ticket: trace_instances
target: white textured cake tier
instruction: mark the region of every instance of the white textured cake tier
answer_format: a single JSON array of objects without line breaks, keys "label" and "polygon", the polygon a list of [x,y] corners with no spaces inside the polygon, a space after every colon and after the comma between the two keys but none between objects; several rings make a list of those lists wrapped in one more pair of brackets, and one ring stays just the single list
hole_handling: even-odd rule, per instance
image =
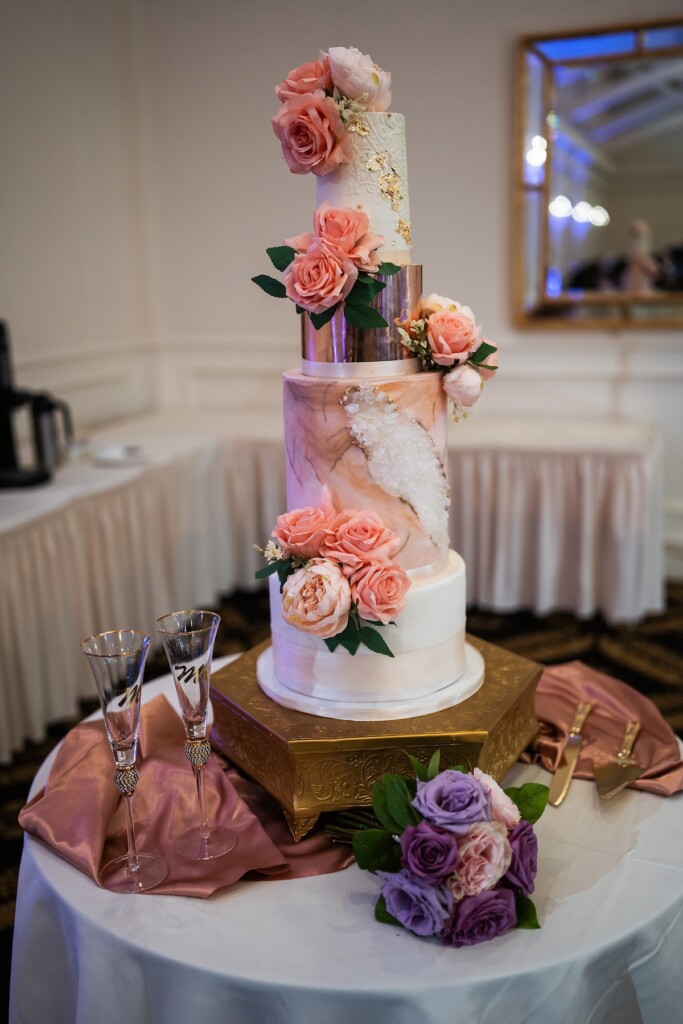
[{"label": "white textured cake tier", "polygon": [[320,507],[330,500],[335,509],[371,510],[379,514],[385,526],[399,535],[402,545],[394,560],[406,570],[445,563],[448,550],[448,487],[446,479],[447,409],[440,373],[417,373],[401,377],[328,379],[306,376],[296,369],[283,374],[287,496],[287,509],[315,506]]},{"label": "white textured cake tier", "polygon": [[404,606],[395,624],[377,627],[393,653],[394,658],[374,653],[362,645],[354,656],[341,647],[330,653],[324,641],[286,623],[281,614],[282,601],[277,578],[270,576],[271,630],[274,674],[281,686],[307,697],[354,704],[421,700],[457,681],[465,671],[466,574],[464,561],[456,552],[450,551],[446,567],[439,571],[411,573],[411,583]]},{"label": "white textured cake tier", "polygon": [[318,177],[316,183],[316,205],[326,202],[335,208],[353,207],[364,211],[369,219],[371,232],[385,237],[385,246],[381,251],[382,258],[400,264],[410,263],[410,217],[404,115],[396,113],[367,111],[359,116],[359,130],[350,132],[354,149],[354,157],[351,162],[330,174]]}]

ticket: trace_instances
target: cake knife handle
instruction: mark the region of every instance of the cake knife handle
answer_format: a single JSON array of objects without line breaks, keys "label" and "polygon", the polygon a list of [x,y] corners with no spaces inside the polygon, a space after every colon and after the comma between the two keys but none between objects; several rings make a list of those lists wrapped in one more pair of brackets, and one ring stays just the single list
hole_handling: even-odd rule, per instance
[{"label": "cake knife handle", "polygon": [[629,721],[627,725],[622,744],[616,759],[618,763],[627,762],[629,759],[636,739],[642,727],[640,721]]},{"label": "cake knife handle", "polygon": [[588,702],[580,702],[577,707],[575,716],[570,729],[570,735],[576,735],[580,734],[586,719],[593,708],[592,704]]}]

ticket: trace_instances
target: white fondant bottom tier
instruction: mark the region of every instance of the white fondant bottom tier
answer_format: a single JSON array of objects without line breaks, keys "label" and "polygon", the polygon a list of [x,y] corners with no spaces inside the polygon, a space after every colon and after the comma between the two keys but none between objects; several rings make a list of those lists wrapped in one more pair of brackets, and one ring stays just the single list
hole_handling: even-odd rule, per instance
[{"label": "white fondant bottom tier", "polygon": [[425,701],[433,694],[457,682],[466,671],[465,634],[466,591],[464,562],[456,552],[450,551],[446,566],[429,572],[413,571],[403,610],[393,625],[377,626],[394,657],[374,653],[362,645],[354,656],[340,646],[331,653],[324,641],[286,623],[281,615],[281,597],[277,577],[270,577],[272,674],[279,687],[315,701],[360,705]]}]

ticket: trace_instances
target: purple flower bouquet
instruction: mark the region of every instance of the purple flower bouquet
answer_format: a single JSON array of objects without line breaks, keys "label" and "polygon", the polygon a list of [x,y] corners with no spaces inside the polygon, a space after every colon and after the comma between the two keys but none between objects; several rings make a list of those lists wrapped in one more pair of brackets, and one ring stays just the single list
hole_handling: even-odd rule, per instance
[{"label": "purple flower bouquet", "polygon": [[418,936],[438,936],[443,944],[460,947],[492,939],[516,927],[539,928],[536,912],[531,898],[537,869],[537,840],[533,826],[547,804],[548,788],[534,783],[504,791],[493,778],[476,768],[471,775],[458,767],[439,772],[439,751],[426,766],[408,754],[417,777],[413,782],[398,775],[385,774],[373,790],[373,810],[380,828],[364,828],[353,835],[354,854],[360,867],[376,873],[383,881],[374,914],[379,921],[402,926]]}]

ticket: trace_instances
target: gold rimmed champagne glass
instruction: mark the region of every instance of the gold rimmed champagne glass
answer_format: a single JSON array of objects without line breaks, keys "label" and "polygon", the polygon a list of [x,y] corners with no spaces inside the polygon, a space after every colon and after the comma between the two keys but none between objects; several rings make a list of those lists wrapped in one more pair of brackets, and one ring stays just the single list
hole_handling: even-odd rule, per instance
[{"label": "gold rimmed champagne glass", "polygon": [[212,652],[220,619],[215,613],[196,609],[173,612],[159,618],[156,625],[170,664],[186,735],[185,753],[195,773],[199,812],[199,825],[184,832],[176,842],[176,850],[184,857],[194,860],[208,860],[223,856],[235,846],[237,838],[234,832],[220,825],[209,824],[205,805],[204,782],[204,767],[210,756],[211,748],[206,736]]},{"label": "gold rimmed champagne glass", "polygon": [[101,881],[105,887],[115,892],[134,893],[146,891],[157,885],[167,876],[168,866],[163,858],[155,854],[138,851],[136,841],[131,800],[139,778],[136,763],[142,678],[150,641],[150,634],[130,629],[108,631],[88,638],[81,643],[81,651],[86,657],[95,679],[106,730],[115,762],[114,780],[122,796],[126,811],[127,853],[108,862],[101,871]]}]

